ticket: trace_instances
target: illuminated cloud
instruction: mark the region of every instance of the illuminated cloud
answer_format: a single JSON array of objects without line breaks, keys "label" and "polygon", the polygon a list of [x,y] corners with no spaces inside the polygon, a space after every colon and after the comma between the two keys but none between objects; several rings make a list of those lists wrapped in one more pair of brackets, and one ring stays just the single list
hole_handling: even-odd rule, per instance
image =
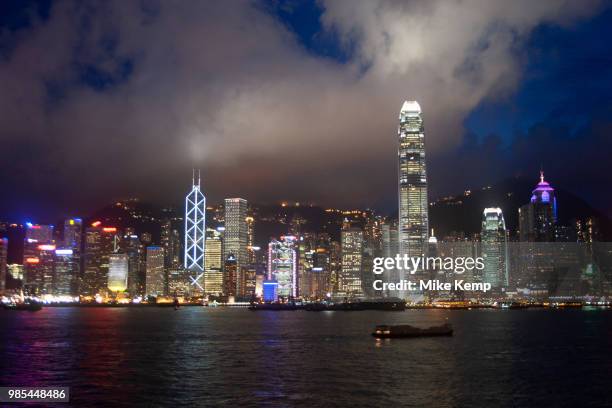
[{"label": "illuminated cloud", "polygon": [[[374,205],[395,200],[396,118],[403,99],[417,99],[423,108],[430,157],[441,155],[459,144],[464,133],[463,120],[483,100],[507,97],[521,81],[522,45],[536,25],[546,23],[567,26],[594,14],[599,8],[595,2],[523,1],[437,1],[417,2],[371,1],[336,1],[322,2],[321,32],[334,33],[350,52],[348,62],[325,57],[304,48],[295,33],[257,2],[148,2],[56,2],[47,19],[33,19],[30,26],[1,33],[4,45],[0,67],[0,81],[5,85],[0,96],[0,136],[8,157],[1,165],[7,187],[25,202],[48,200],[53,192],[62,192],[52,198],[67,209],[89,208],[100,200],[136,194],[160,202],[178,202],[189,186],[192,165],[202,167],[204,187],[215,202],[226,196],[240,195],[255,201],[273,201],[283,197],[341,205]],[[430,182],[451,189],[442,180]]]}]

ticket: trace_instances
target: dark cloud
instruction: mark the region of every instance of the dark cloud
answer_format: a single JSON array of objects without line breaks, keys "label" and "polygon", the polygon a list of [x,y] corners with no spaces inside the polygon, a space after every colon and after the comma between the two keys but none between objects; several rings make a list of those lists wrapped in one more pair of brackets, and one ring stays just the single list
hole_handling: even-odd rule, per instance
[{"label": "dark cloud", "polygon": [[592,15],[598,8],[594,2],[492,2],[488,1],[444,2],[343,1],[323,2],[322,31],[335,33],[352,58],[335,60],[309,51],[288,27],[256,2],[54,2],[47,17],[34,17],[24,28],[2,32],[2,44],[9,43],[1,63],[0,136],[5,153],[0,167],[5,195],[12,197],[2,203],[3,214],[52,214],[89,209],[118,197],[138,196],[159,202],[178,202],[188,186],[191,166],[201,167],[207,192],[214,201],[235,194],[262,203],[287,198],[345,206],[383,206],[395,202],[396,114],[404,99],[418,99],[424,107],[431,167],[433,193],[459,189],[469,182],[441,176],[453,172],[443,158],[460,144],[464,133],[463,120],[483,99],[507,97],[521,80],[521,45],[539,23],[567,26]]}]

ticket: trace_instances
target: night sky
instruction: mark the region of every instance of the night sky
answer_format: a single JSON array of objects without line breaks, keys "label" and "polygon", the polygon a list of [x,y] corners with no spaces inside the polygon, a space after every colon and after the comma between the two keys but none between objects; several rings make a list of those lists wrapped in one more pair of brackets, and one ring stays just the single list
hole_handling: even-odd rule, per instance
[{"label": "night sky", "polygon": [[253,202],[267,203],[285,199],[343,207],[368,207],[393,212],[397,201],[397,118],[403,99],[418,99],[424,111],[430,192],[432,198],[498,182],[517,175],[532,177],[535,183],[541,166],[552,185],[571,191],[612,216],[612,4],[589,1],[327,1],[313,2],[291,1],[120,1],[0,1],[0,189],[0,220],[44,222],[71,215],[84,215],[116,199],[134,197],[160,204],[179,204],[191,183],[191,167],[201,167],[205,193],[212,202],[239,195]]}]

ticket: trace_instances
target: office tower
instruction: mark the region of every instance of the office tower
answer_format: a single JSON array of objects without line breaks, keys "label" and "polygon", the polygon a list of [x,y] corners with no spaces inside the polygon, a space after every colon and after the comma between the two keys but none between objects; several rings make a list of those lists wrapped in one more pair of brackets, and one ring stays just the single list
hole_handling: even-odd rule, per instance
[{"label": "office tower", "polygon": [[424,129],[421,108],[417,101],[404,101],[399,116],[399,127],[398,131],[399,141],[399,223],[398,227],[399,237],[399,250],[401,254],[407,254],[411,256],[422,256],[428,237],[428,200]]},{"label": "office tower", "polygon": [[482,228],[481,232],[482,250],[484,261],[483,282],[491,284],[492,288],[497,289],[508,286],[507,250],[507,236],[505,223],[501,208],[485,208],[483,212]]},{"label": "office tower", "polygon": [[237,294],[238,284],[238,276],[237,262],[236,258],[233,254],[229,254],[225,260],[224,264],[223,275],[223,294],[229,298],[235,298]]},{"label": "office tower", "polygon": [[[39,244],[32,239],[26,239],[27,251],[27,255],[24,255],[24,287],[29,295],[38,295],[53,294],[54,290],[54,253],[56,248],[54,244]],[[33,249],[32,245],[36,245]]]},{"label": "office tower", "polygon": [[26,232],[24,244],[24,253],[23,257],[24,273],[24,286],[29,293],[35,295],[48,293],[52,293],[53,267],[52,257],[47,252],[41,252],[41,246],[48,249],[53,243],[53,226],[26,223]]},{"label": "office tower", "polygon": [[6,288],[7,268],[7,258],[8,238],[0,238],[0,294],[2,294]]},{"label": "office tower", "polygon": [[382,244],[382,257],[395,257],[399,252],[398,241],[398,237],[397,222],[395,221],[384,222],[381,226]]},{"label": "office tower", "polygon": [[37,243],[42,244],[53,243],[53,233],[54,225],[43,225],[28,223],[26,223],[26,240],[35,240]]},{"label": "office tower", "polygon": [[143,295],[145,290],[146,262],[146,249],[141,243],[139,237],[133,233],[135,231],[126,229],[126,233],[123,238],[121,252],[126,253],[128,265],[127,278],[127,289],[131,297]]},{"label": "office tower", "polygon": [[164,264],[166,269],[177,269],[181,266],[180,259],[180,235],[178,230],[172,225],[172,220],[167,218],[162,221],[161,226],[161,245],[164,249]]},{"label": "office tower", "polygon": [[164,258],[164,252],[162,247],[158,246],[148,246],[146,249],[146,295],[154,297],[163,296],[165,287]]},{"label": "office tower", "polygon": [[251,299],[255,296],[257,280],[257,264],[249,264],[240,268],[240,279],[241,285],[239,288],[239,294],[241,298],[246,299]]},{"label": "office tower", "polygon": [[278,296],[286,298],[296,298],[298,295],[297,256],[296,255],[296,236],[282,236],[280,241],[273,239],[268,246],[268,268],[267,281],[274,281],[278,283]]},{"label": "office tower", "polygon": [[341,253],[342,255],[341,268],[338,281],[338,294],[345,296],[363,296],[362,279],[363,233],[360,228],[353,227],[349,222],[345,222],[341,231]]},{"label": "office tower", "polygon": [[253,216],[250,215],[245,218],[247,229],[247,259],[249,264],[252,264],[256,262],[256,250],[254,240],[254,228],[255,221]]},{"label": "office tower", "polygon": [[[224,201],[225,205],[224,220],[225,220],[224,243],[223,259],[227,259],[231,254],[235,259],[238,272],[240,268],[248,264],[248,228],[246,219],[247,215],[247,200],[240,198],[229,198]],[[242,285],[237,276],[237,285]]]},{"label": "office tower", "polygon": [[221,232],[215,229],[207,228],[206,233],[205,262],[204,288],[206,293],[209,294],[220,295],[223,291],[223,258]]},{"label": "office tower", "polygon": [[362,259],[361,274],[362,288],[365,295],[372,296],[376,295],[373,288],[373,282],[375,277],[372,271],[374,258],[382,256],[382,236],[380,219],[374,216],[374,215],[370,210],[364,213],[365,221],[363,231],[363,244]]},{"label": "office tower", "polygon": [[206,227],[205,223],[206,209],[206,199],[200,189],[201,180],[199,170],[198,172],[197,183],[194,172],[192,182],[192,188],[185,200],[185,233],[184,256],[184,265],[185,269],[193,272],[195,276],[199,276],[200,273],[204,272],[205,256],[205,237]]},{"label": "office tower", "polygon": [[298,269],[299,293],[301,297],[310,297],[312,290],[312,272],[314,265],[314,257],[317,244],[317,238],[315,233],[305,233],[296,241],[297,247]]},{"label": "office tower", "polygon": [[335,294],[339,292],[339,279],[342,267],[342,247],[340,242],[335,241],[331,241],[329,246],[330,254],[330,270],[329,277],[330,281],[329,283],[331,292]]},{"label": "office tower", "polygon": [[112,292],[122,292],[126,290],[128,286],[128,272],[129,270],[128,255],[124,253],[112,253],[109,257],[108,289]]},{"label": "office tower", "polygon": [[313,255],[313,264],[310,276],[311,284],[310,282],[311,297],[319,299],[325,298],[332,291],[331,282],[331,262],[330,241],[329,234],[323,233],[318,235],[318,242]]},{"label": "office tower", "polygon": [[77,269],[74,257],[74,250],[71,248],[59,248],[55,250],[54,265],[54,294],[59,295],[77,295],[76,291],[77,287],[76,283],[77,277],[76,273]]},{"label": "office tower", "polygon": [[109,258],[111,253],[113,253],[118,239],[118,232],[116,227],[103,227],[101,221],[96,221],[90,227],[86,228],[84,248],[84,269],[81,294],[91,296],[105,292],[107,289],[109,266]]},{"label": "office tower", "polygon": [[532,192],[530,202],[520,207],[519,212],[519,239],[523,242],[553,242],[555,237],[555,228],[557,217],[557,205],[554,190],[549,183],[545,181],[543,171],[540,172],[540,181]]},{"label": "office tower", "polygon": [[64,224],[63,239],[65,248],[69,248],[73,249],[73,254],[75,249],[81,249],[82,233],[82,220],[79,218],[73,218],[65,220]]},{"label": "office tower", "polygon": [[82,244],[83,230],[82,219],[78,218],[71,218],[64,221],[63,242],[63,249],[68,249],[72,250],[72,255],[70,255],[72,264],[71,291],[73,294],[77,294],[79,289],[79,282],[82,276],[81,272],[82,270]]}]

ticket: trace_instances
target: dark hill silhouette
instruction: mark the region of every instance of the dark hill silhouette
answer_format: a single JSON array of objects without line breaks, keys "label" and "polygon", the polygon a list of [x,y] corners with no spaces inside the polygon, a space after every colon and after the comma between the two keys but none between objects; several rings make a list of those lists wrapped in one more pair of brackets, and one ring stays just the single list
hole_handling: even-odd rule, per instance
[{"label": "dark hill silhouette", "polygon": [[[430,204],[430,223],[437,237],[441,238],[453,231],[462,231],[467,234],[480,233],[483,209],[487,207],[500,207],[503,212],[507,228],[515,232],[518,225],[518,211],[519,207],[529,202],[533,190],[539,180],[521,177],[507,179],[495,185],[485,187],[458,195],[441,198]],[[558,222],[563,225],[568,225],[572,220],[577,219],[583,220],[589,217],[595,217],[599,219],[602,238],[609,238],[612,230],[612,224],[606,216],[572,193],[555,185],[554,181],[548,180],[553,187],[557,198]]]}]

